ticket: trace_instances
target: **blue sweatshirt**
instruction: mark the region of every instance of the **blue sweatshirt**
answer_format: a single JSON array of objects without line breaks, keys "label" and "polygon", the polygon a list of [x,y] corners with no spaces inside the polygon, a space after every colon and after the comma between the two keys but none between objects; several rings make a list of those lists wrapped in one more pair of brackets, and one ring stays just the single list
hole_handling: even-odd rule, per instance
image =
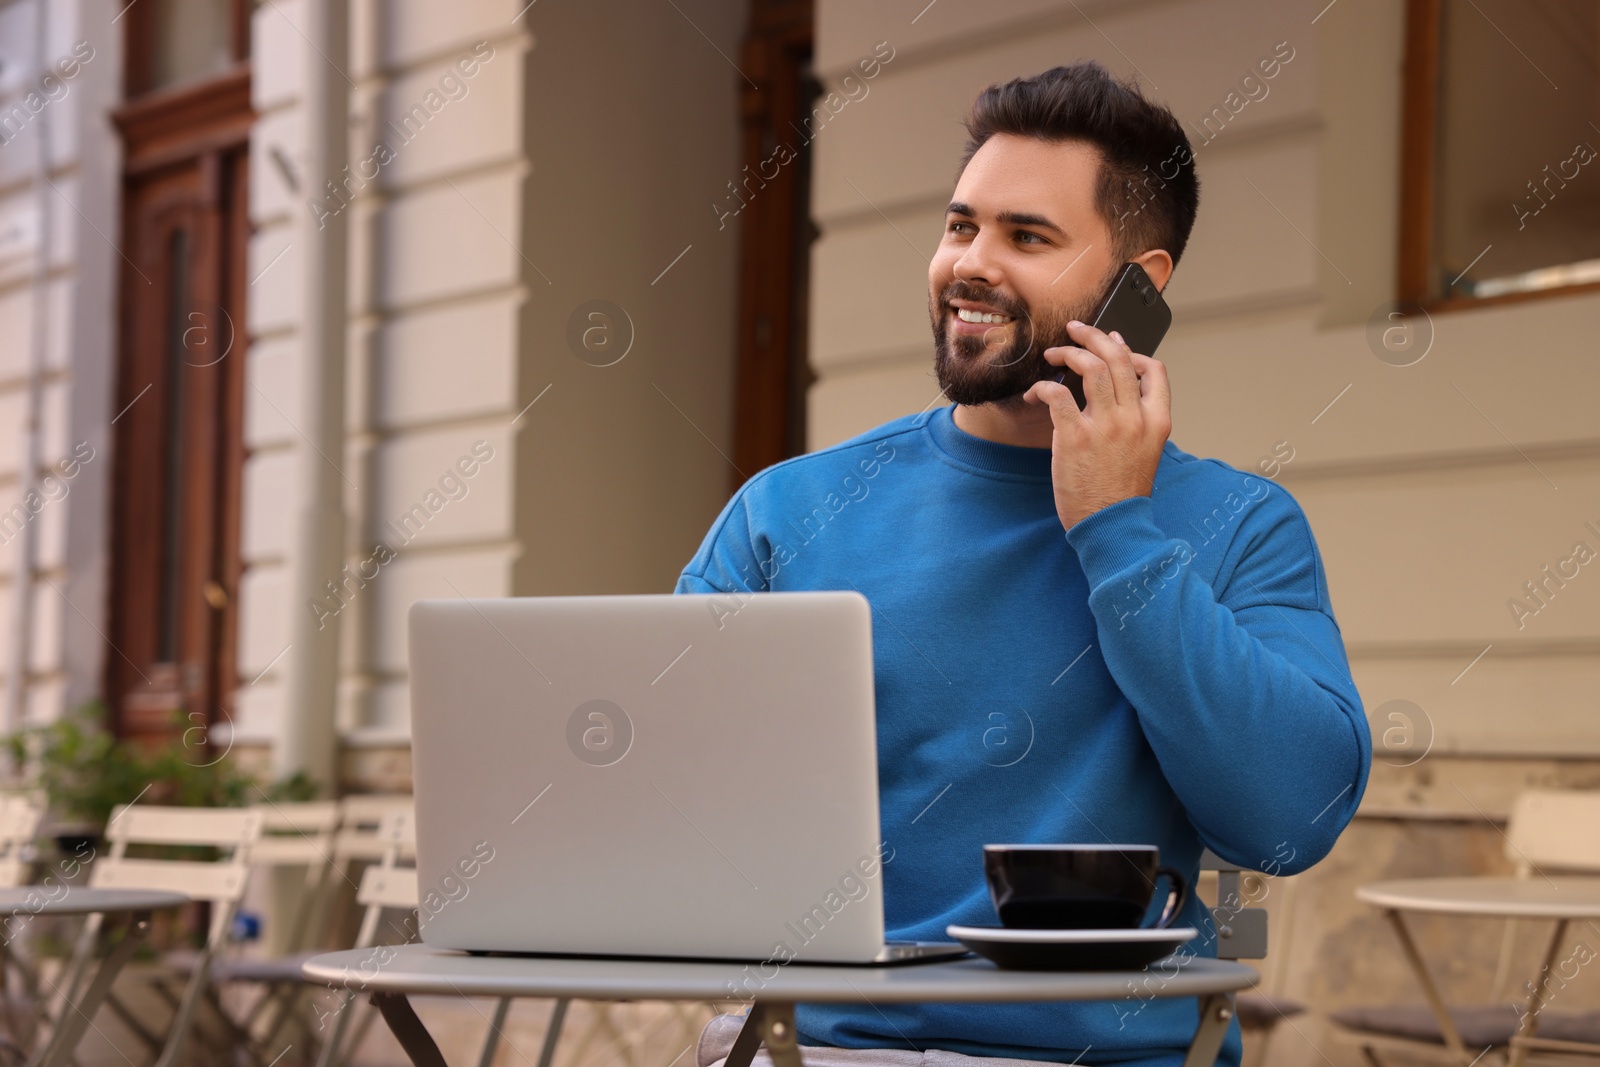
[{"label": "blue sweatshirt", "polygon": [[[1357,808],[1370,767],[1372,741],[1332,609],[1321,559],[1304,513],[1276,484],[1165,444],[1150,496],[1122,500],[1063,530],[1053,499],[1050,451],[991,442],[961,431],[944,405],[762,470],[731,497],[678,581],[676,593],[856,589],[871,605],[882,833],[893,858],[881,867],[888,937],[945,941],[947,924],[996,925],[980,856],[984,843],[1151,843],[1193,883],[1203,845],[1235,864],[1275,874],[1296,874],[1325,856]],[[972,1055],[1089,1063],[1179,1064],[1197,1023],[1197,999],[1153,997],[1163,971],[1182,966],[1182,954],[1116,1001],[1086,1003],[801,1005],[796,1017],[801,1044],[865,1048],[939,1048]],[[1216,955],[1208,909],[1191,893],[1175,925],[1198,928],[1193,955]],[[1241,1048],[1235,1023],[1221,1060],[1236,1065]]]}]

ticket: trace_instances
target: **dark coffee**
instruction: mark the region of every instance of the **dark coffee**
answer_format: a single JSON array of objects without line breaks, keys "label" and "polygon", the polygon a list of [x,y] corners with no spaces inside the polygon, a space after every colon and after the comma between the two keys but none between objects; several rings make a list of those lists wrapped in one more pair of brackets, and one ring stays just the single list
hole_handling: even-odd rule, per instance
[{"label": "dark coffee", "polygon": [[1160,865],[1156,846],[1128,845],[985,845],[983,862],[993,902],[1003,927],[1023,929],[1107,929],[1139,927],[1155,893],[1158,878],[1165,876],[1169,884],[1166,904],[1154,928],[1168,927],[1181,908],[1186,894],[1186,883],[1178,871]]}]

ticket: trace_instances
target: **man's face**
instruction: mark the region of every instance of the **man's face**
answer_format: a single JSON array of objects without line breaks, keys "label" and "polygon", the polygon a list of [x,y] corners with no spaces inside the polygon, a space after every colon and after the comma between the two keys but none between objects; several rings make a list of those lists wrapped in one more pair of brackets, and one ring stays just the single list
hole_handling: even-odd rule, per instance
[{"label": "man's face", "polygon": [[[1073,344],[1065,328],[1070,320],[1090,321],[1123,263],[1112,246],[1109,227],[1093,205],[1101,155],[1096,147],[1077,141],[1053,143],[1001,133],[990,138],[973,156],[956,186],[940,245],[929,266],[930,313],[935,343],[935,372],[946,397],[958,405],[992,403],[1021,407],[1021,396],[1035,381],[1054,378],[1063,370],[1044,360],[1044,349]],[[1081,407],[1085,404],[1080,376],[1068,368],[1064,379]],[[963,310],[969,318],[998,313],[1004,321],[963,321]]]}]

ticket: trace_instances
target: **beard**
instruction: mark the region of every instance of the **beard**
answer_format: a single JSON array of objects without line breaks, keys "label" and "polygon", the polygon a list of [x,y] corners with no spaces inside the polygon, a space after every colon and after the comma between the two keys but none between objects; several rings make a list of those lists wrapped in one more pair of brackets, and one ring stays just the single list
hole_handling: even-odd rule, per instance
[{"label": "beard", "polygon": [[[935,348],[935,375],[946,397],[958,406],[992,403],[1004,408],[1022,408],[1025,404],[1021,397],[1034,383],[1064,374],[1061,383],[1068,387],[1081,410],[1087,406],[1081,376],[1069,367],[1052,365],[1042,355],[1047,348],[1075,345],[1066,326],[1073,319],[1089,323],[1117,275],[1115,268],[1095,296],[1067,308],[1041,308],[1037,313],[993,289],[958,280],[952,283],[938,299],[929,301]],[[1012,323],[992,329],[1013,331],[1012,339],[987,359],[984,354],[991,345],[991,335],[953,335],[947,323],[954,309],[948,303],[955,298],[992,306],[1013,319]]]}]

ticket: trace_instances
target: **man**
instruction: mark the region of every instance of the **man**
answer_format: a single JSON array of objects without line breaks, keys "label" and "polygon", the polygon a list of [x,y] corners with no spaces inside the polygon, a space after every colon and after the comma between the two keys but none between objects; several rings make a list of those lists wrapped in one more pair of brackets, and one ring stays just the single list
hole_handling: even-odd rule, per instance
[{"label": "man", "polygon": [[[1203,846],[1244,867],[1296,874],[1325,855],[1356,809],[1370,769],[1370,735],[1332,611],[1321,559],[1303,511],[1281,487],[1172,445],[1165,366],[1086,324],[1125,262],[1137,262],[1164,288],[1181,256],[1197,210],[1198,184],[1188,143],[1175,117],[1093,63],[1080,63],[984,90],[967,121],[970,137],[928,283],[938,382],[953,405],[894,420],[844,443],[764,469],[729,501],[679,580],[677,592],[858,589],[872,605],[883,834],[894,857],[881,868],[889,937],[944,941],[947,924],[995,924],[981,863],[983,843],[1150,843],[1193,881]],[[799,1009],[796,1028],[814,1063],[918,1063],[927,1048],[988,1060],[1178,1065],[1196,1026],[1196,1000],[1152,997],[1167,966],[1121,1001],[1077,1004],[816,1005]],[[1191,894],[1175,925],[1200,928],[1197,953],[1216,955],[1204,906]],[[1237,1026],[1224,1044],[1223,1061],[1239,1061]]]}]

